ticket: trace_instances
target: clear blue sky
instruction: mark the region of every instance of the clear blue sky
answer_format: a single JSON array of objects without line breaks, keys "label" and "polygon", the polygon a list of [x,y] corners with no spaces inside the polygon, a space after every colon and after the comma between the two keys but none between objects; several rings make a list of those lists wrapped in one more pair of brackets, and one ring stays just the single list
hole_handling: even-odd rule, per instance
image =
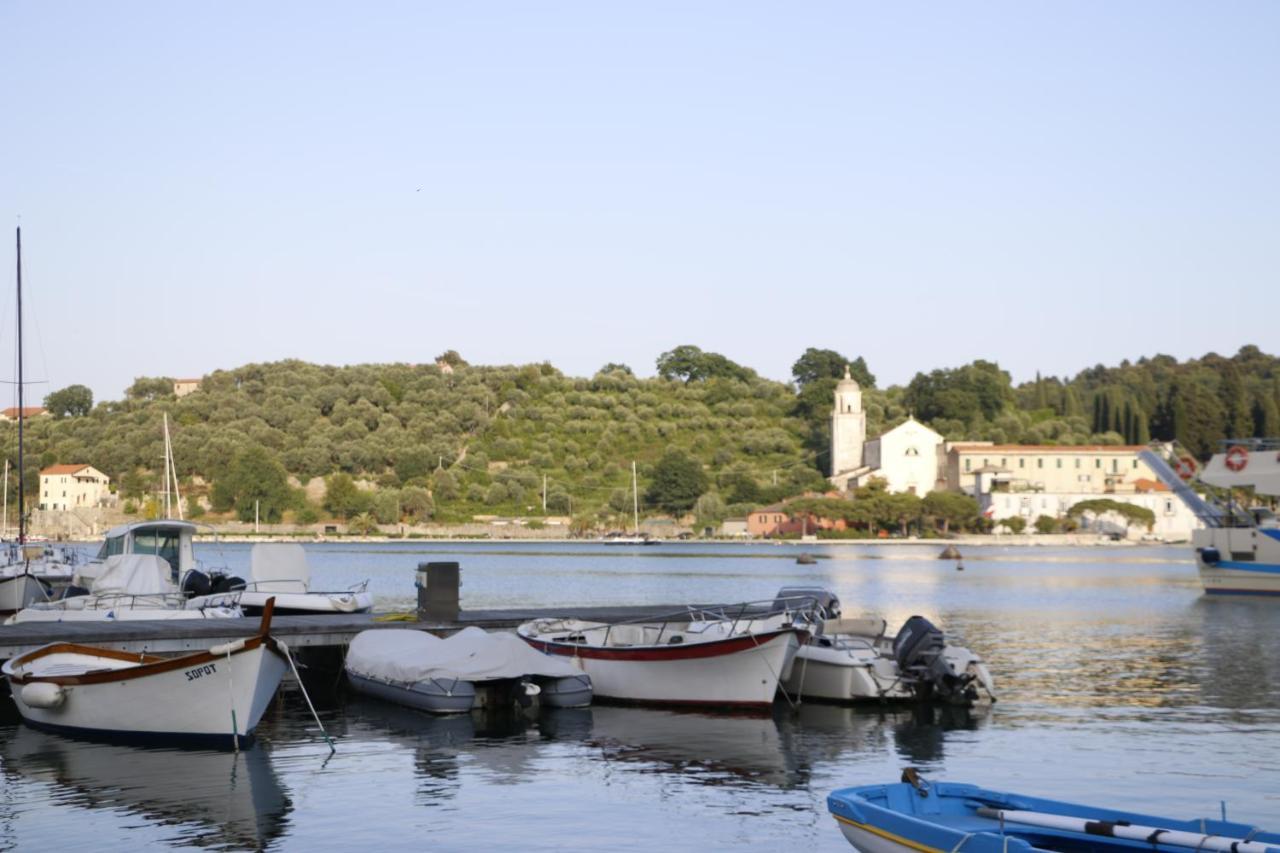
[{"label": "clear blue sky", "polygon": [[[34,321],[29,376],[50,380],[32,396],[78,381],[113,399],[138,375],[188,375],[286,356],[328,363],[427,361],[448,347],[479,363],[550,361],[573,375],[619,360],[648,376],[659,352],[687,342],[717,351],[780,380],[808,345],[864,356],[883,384],[905,382],[918,370],[994,358],[1021,380],[1164,351],[1182,358],[1252,344],[1280,350],[1280,2],[830,3],[669,2],[621,3],[79,3],[30,0],[0,4],[0,213],[22,225]],[[0,251],[12,281],[12,230]],[[6,307],[0,340],[11,338],[12,307]]]}]

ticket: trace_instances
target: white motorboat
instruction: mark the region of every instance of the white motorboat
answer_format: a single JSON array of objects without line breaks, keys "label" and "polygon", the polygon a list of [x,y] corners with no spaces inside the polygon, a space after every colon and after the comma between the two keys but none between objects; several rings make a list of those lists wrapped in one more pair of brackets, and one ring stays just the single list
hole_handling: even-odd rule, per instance
[{"label": "white motorboat", "polygon": [[248,742],[288,667],[287,650],[269,635],[272,607],[268,604],[256,635],[194,653],[168,658],[63,642],[50,644],[6,661],[1,671],[7,677],[15,704],[27,725],[59,733],[130,742],[166,742],[236,748]]},{"label": "white motorboat", "polygon": [[275,613],[282,615],[340,613],[364,613],[372,609],[372,594],[367,592],[367,581],[346,590],[329,592],[311,590],[310,572],[302,545],[295,543],[261,543],[253,545],[250,558],[250,577],[247,581],[219,572],[205,578],[198,570],[184,575],[183,588],[193,596],[191,604],[197,606],[222,605],[237,605],[249,616],[260,614],[267,599],[275,598]]},{"label": "white motorboat", "polygon": [[877,617],[841,618],[839,598],[823,588],[791,587],[780,590],[778,600],[816,600],[824,619],[807,643],[798,651],[795,663],[783,684],[783,689],[804,699],[840,702],[877,701],[920,701],[967,705],[984,698],[994,700],[994,685],[985,663],[965,647],[947,643],[942,632],[921,616],[912,616],[896,635],[888,634],[886,620]]},{"label": "white motorboat", "polygon": [[511,633],[488,633],[473,625],[443,640],[423,631],[404,629],[374,629],[363,631],[354,638],[346,655],[345,670],[351,686],[359,692],[433,713],[463,713],[476,709],[527,706],[535,699],[544,707],[579,708],[591,704],[592,679],[566,660],[539,654]]},{"label": "white motorboat", "polygon": [[170,564],[160,555],[131,553],[114,555],[92,566],[91,587],[87,592],[49,601],[32,604],[11,616],[6,624],[37,622],[157,620],[166,619],[240,618],[243,614],[234,602],[192,602],[173,582]]},{"label": "white motorboat", "polygon": [[[1201,581],[1206,594],[1280,595],[1280,523],[1267,508],[1244,508],[1229,504],[1226,508],[1214,507],[1213,511],[1199,514],[1207,526],[1193,531],[1192,540]],[[1214,455],[1199,474],[1199,480],[1209,485],[1230,490],[1251,488],[1256,495],[1280,496],[1280,439],[1248,439],[1224,442],[1222,451]]]},{"label": "white motorboat", "polygon": [[744,604],[709,608],[690,608],[663,618],[614,623],[591,622],[578,619],[538,619],[521,625],[516,633],[540,652],[567,657],[591,676],[596,698],[647,704],[700,706],[716,708],[766,708],[771,705],[780,680],[786,676],[799,647],[809,637],[808,613]]}]

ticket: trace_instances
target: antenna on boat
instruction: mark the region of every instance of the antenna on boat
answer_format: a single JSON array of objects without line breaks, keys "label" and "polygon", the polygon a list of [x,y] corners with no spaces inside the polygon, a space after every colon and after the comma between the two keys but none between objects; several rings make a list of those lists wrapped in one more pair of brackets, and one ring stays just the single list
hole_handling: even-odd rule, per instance
[{"label": "antenna on boat", "polygon": [[24,503],[25,481],[25,472],[23,455],[24,445],[24,423],[25,419],[23,373],[22,275],[21,250],[21,231],[20,226],[16,230],[17,296],[17,384],[18,416],[18,477],[19,481],[18,500],[19,531],[18,536],[19,545],[25,544],[26,524]]}]

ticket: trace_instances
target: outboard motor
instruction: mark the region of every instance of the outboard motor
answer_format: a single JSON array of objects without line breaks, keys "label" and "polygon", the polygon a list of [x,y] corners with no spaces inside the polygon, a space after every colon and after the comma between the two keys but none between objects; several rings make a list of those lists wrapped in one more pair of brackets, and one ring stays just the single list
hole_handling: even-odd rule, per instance
[{"label": "outboard motor", "polygon": [[944,654],[946,644],[943,632],[922,616],[914,615],[908,619],[894,639],[893,651],[900,673],[909,677],[918,699],[969,703],[977,698],[977,691],[969,686],[974,676],[957,672]]},{"label": "outboard motor", "polygon": [[213,585],[208,575],[196,569],[189,569],[183,579],[181,585],[181,591],[189,598],[200,597],[210,595],[213,591]]},{"label": "outboard motor", "polygon": [[240,577],[229,575],[218,575],[214,581],[212,592],[214,594],[221,594],[236,591],[243,591],[246,587],[246,582]]}]

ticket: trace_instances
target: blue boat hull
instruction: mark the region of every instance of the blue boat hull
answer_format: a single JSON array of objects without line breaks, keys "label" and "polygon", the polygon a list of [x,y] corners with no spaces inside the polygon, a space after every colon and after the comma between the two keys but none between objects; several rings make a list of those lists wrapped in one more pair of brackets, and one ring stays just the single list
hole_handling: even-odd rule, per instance
[{"label": "blue boat hull", "polygon": [[985,789],[973,785],[941,782],[928,785],[926,795],[909,783],[854,787],[834,791],[828,798],[828,808],[848,841],[863,853],[1032,853],[1042,850],[1060,853],[1191,853],[1191,847],[1113,837],[1101,834],[1008,823],[979,814],[979,809],[1019,810],[1061,816],[1095,823],[1130,824],[1249,840],[1269,847],[1268,853],[1280,853],[1280,835],[1243,824],[1203,819],[1176,819],[1062,802]]}]

